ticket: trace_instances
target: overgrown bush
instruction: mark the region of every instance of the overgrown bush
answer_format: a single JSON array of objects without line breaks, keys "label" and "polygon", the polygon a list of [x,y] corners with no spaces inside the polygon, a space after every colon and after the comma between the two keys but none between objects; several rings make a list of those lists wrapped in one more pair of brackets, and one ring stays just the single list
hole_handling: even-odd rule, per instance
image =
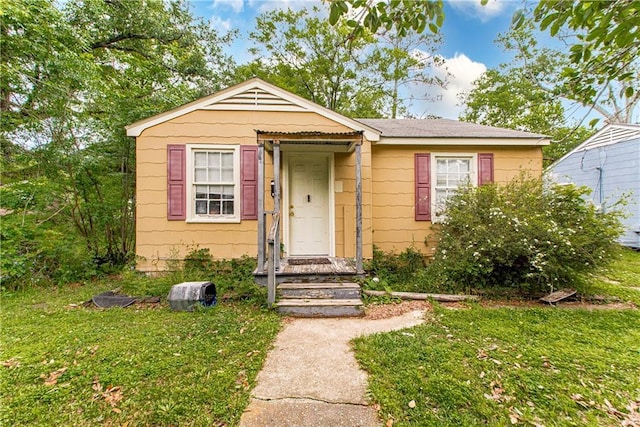
[{"label": "overgrown bush", "polygon": [[0,231],[0,282],[2,287],[6,289],[18,289],[34,285],[41,286],[51,284],[63,284],[87,279],[97,275],[98,271],[93,259],[75,233],[62,227],[41,227],[31,216],[20,217],[14,213],[3,216]]},{"label": "overgrown bush", "polygon": [[255,298],[264,300],[263,291],[255,282],[253,274],[257,264],[255,259],[245,255],[239,259],[221,260],[214,260],[208,248],[194,248],[185,256],[182,268],[172,273],[171,281],[189,281],[193,280],[213,282],[219,295],[231,298]]},{"label": "overgrown bush", "polygon": [[433,281],[463,289],[517,288],[524,291],[535,292],[547,291],[570,285],[575,286],[584,278],[612,260],[618,247],[616,240],[622,232],[619,211],[601,212],[584,198],[589,189],[544,182],[538,179],[522,177],[504,186],[492,184],[475,187],[470,186],[462,188],[447,203],[444,220],[440,225],[440,238],[434,258],[427,271]]},{"label": "overgrown bush", "polygon": [[367,283],[369,288],[379,290],[387,290],[388,288],[398,291],[409,291],[416,290],[416,286],[420,286],[416,282],[416,275],[426,267],[425,258],[423,254],[413,247],[409,247],[399,254],[395,253],[386,253],[374,245],[373,252],[373,258],[365,266],[366,270],[377,280],[370,279]]}]

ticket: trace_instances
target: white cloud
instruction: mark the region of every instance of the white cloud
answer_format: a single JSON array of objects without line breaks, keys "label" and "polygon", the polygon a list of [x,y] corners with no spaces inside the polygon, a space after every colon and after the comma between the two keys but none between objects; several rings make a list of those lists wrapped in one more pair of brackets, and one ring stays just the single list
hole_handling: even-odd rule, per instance
[{"label": "white cloud", "polygon": [[258,12],[261,13],[267,12],[273,10],[282,10],[291,9],[295,11],[298,11],[304,8],[310,8],[315,5],[320,7],[322,10],[322,4],[316,1],[304,0],[248,0],[248,8],[257,8]]},{"label": "white cloud", "polygon": [[214,29],[218,30],[222,30],[228,32],[232,29],[232,24],[230,19],[224,19],[221,17],[216,15],[212,15],[209,20],[209,25]]},{"label": "white cloud", "polygon": [[[457,119],[460,114],[464,109],[464,106],[459,105],[459,94],[472,88],[472,83],[482,75],[488,68],[482,63],[473,61],[463,53],[456,53],[453,58],[445,58],[445,67],[449,74],[446,88],[426,87],[417,85],[409,88],[410,93],[415,94],[424,94],[424,96],[414,99],[412,107],[410,109],[413,114],[419,117],[423,117],[429,115],[439,116],[444,118]],[[445,72],[440,72],[442,77]]]},{"label": "white cloud", "polygon": [[483,23],[489,21],[496,16],[500,15],[508,9],[509,3],[513,3],[513,1],[505,0],[489,0],[487,4],[483,6],[479,0],[454,0],[447,3],[452,7],[458,11],[463,13],[468,16],[479,19]]},{"label": "white cloud", "polygon": [[211,7],[213,9],[230,9],[237,13],[241,13],[244,8],[244,0],[213,0]]}]

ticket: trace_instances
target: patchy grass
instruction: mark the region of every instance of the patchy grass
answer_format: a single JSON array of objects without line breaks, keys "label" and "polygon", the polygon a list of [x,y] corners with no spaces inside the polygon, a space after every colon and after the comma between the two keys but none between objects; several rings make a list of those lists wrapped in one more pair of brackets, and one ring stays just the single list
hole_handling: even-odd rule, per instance
[{"label": "patchy grass", "polygon": [[640,307],[640,251],[635,251],[628,249],[623,249],[620,259],[614,262],[599,276],[592,282],[588,288],[590,294],[597,294],[617,297],[623,300],[633,302]]},{"label": "patchy grass", "polygon": [[[0,425],[176,425],[215,426],[236,424],[249,399],[249,392],[280,324],[277,314],[248,303],[223,301],[214,307],[193,312],[171,312],[167,305],[101,309],[72,306],[88,300],[91,296],[122,284],[101,282],[88,285],[47,290],[35,289],[2,294],[0,369]],[[136,279],[134,284],[125,283],[122,290],[134,295],[166,295],[169,286],[161,281]]]},{"label": "patchy grass", "polygon": [[[556,308],[491,308],[473,304],[459,310],[450,310],[437,306],[424,325],[409,330],[361,338],[355,341],[357,358],[370,375],[370,387],[373,398],[381,407],[380,413],[396,425],[434,426],[489,425],[634,425],[640,424],[640,374],[640,310],[593,310]],[[621,257],[587,288],[588,293],[615,297],[640,305],[640,253],[624,249]]]},{"label": "patchy grass", "polygon": [[[373,398],[381,407],[382,417],[394,419],[393,425],[415,426],[528,425],[619,425],[623,419],[630,419],[640,402],[640,327],[640,313],[636,310],[600,310],[594,311],[552,308],[528,309],[507,308],[491,309],[474,306],[468,309],[450,310],[437,307],[427,323],[410,330],[377,335],[356,339],[355,347],[358,360],[370,374],[370,388]],[[635,411],[636,422],[640,421],[640,415]]]}]

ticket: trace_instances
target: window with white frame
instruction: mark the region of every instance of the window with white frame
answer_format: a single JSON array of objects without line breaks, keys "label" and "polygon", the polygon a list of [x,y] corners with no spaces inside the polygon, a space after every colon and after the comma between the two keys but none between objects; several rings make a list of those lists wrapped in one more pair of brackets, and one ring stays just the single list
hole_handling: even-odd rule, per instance
[{"label": "window with white frame", "polygon": [[475,154],[434,154],[432,157],[432,197],[433,205],[432,212],[435,214],[435,218],[442,217],[442,213],[445,207],[447,199],[451,197],[456,191],[459,186],[469,183],[477,186],[477,172],[476,170],[477,158]]},{"label": "window with white frame", "polygon": [[237,147],[231,146],[190,146],[191,182],[189,188],[190,214],[190,221],[223,222],[239,222],[240,214],[239,152]]}]

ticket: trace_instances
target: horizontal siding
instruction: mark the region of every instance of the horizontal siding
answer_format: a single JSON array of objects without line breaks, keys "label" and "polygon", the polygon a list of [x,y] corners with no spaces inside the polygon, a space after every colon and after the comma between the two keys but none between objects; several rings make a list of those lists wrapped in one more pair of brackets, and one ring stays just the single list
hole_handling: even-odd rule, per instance
[{"label": "horizontal siding", "polygon": [[[145,130],[137,140],[137,254],[144,259],[163,259],[171,256],[176,250],[182,258],[193,244],[203,248],[209,248],[215,258],[231,258],[247,254],[253,256],[257,253],[257,221],[244,221],[239,224],[225,224],[187,223],[183,221],[166,221],[166,145],[179,143],[190,144],[233,144],[256,145],[255,129],[278,130],[284,125],[288,131],[309,130],[322,130],[336,132],[346,131],[347,129],[315,114],[305,113],[294,113],[203,111],[196,111]],[[272,176],[271,167],[266,167],[266,187]],[[267,197],[268,208],[272,208],[272,201]],[[271,163],[271,156],[267,155],[267,163]]]},{"label": "horizontal siding", "polygon": [[587,197],[597,205],[600,205],[600,172],[597,168],[602,168],[603,193],[605,206],[610,206],[625,195],[630,199],[624,209],[628,217],[621,219],[626,231],[619,241],[627,245],[636,247],[640,246],[640,236],[635,232],[640,230],[640,138],[628,141],[573,153],[561,160],[550,168],[551,176],[557,181],[563,183],[573,183],[579,186],[588,186],[593,192]]},{"label": "horizontal siding", "polygon": [[[147,271],[162,270],[167,259],[184,257],[191,249],[207,247],[216,259],[236,258],[244,255],[255,256],[257,252],[257,221],[244,221],[238,224],[192,223],[167,220],[166,189],[167,176],[166,147],[170,144],[223,144],[256,145],[256,130],[294,132],[303,131],[346,132],[350,129],[315,113],[242,111],[195,111],[147,129],[136,139],[137,170],[136,254],[140,257],[138,268]],[[343,180],[344,192],[336,195],[336,214],[344,215],[344,208],[355,206],[355,153],[336,153],[336,180]],[[364,255],[371,258],[371,195],[370,170],[371,159],[370,144],[365,143],[362,150],[363,176],[363,232]],[[353,237],[344,235],[344,217],[336,220],[336,255],[341,256],[346,252],[355,255],[354,250],[344,248],[346,243],[351,248]],[[266,210],[273,210],[273,200],[269,195],[269,182],[273,178],[272,155],[266,152],[265,182]],[[349,226],[355,227],[355,217],[351,216]]]},{"label": "horizontal siding", "polygon": [[432,253],[436,242],[436,234],[432,231],[430,222],[415,221],[414,168],[414,153],[494,153],[494,179],[498,182],[506,183],[519,175],[522,171],[528,171],[535,176],[540,176],[542,169],[542,154],[540,148],[466,147],[457,147],[373,146],[372,178],[373,188],[373,244],[383,250],[400,252],[411,246],[428,255]]}]

